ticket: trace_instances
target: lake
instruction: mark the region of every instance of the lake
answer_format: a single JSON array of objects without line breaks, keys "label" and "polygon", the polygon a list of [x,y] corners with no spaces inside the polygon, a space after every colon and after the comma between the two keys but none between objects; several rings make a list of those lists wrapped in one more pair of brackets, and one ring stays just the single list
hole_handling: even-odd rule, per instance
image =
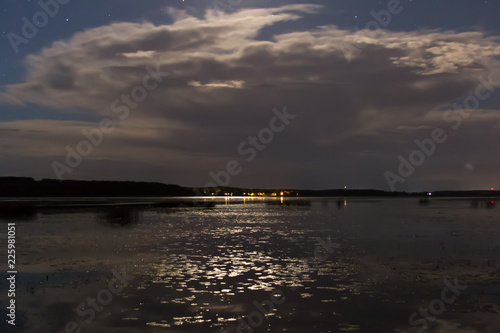
[{"label": "lake", "polygon": [[[213,198],[206,207],[190,207],[150,206],[147,199],[133,200],[54,200],[58,205],[0,211],[2,251],[5,255],[3,271],[7,271],[6,240],[8,222],[16,224],[16,329],[2,321],[2,332],[298,332],[424,332],[497,332],[500,325],[500,211],[494,200],[473,198],[433,198],[428,201],[415,198],[266,198]],[[1,291],[2,309],[7,307],[7,284],[3,282]]]}]

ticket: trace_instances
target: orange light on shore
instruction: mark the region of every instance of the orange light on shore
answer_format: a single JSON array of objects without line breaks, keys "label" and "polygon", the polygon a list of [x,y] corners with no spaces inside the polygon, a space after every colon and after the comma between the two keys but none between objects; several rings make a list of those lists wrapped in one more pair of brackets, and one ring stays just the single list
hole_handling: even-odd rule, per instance
[{"label": "orange light on shore", "polygon": [[494,189],[492,186],[491,190],[493,191]]}]

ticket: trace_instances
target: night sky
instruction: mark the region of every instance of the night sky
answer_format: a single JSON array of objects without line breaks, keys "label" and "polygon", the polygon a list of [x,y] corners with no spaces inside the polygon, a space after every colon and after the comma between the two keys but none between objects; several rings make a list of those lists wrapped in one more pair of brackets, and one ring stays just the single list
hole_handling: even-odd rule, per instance
[{"label": "night sky", "polygon": [[[26,176],[40,178],[156,181],[191,186],[203,186],[218,175],[230,186],[276,188],[374,188],[386,190],[488,189],[500,186],[500,1],[413,0],[391,1],[350,0],[301,2],[274,0],[166,1],[148,0],[46,0],[38,1],[4,0],[0,9],[0,145],[1,153],[0,176]],[[221,176],[229,166],[234,175]]]}]

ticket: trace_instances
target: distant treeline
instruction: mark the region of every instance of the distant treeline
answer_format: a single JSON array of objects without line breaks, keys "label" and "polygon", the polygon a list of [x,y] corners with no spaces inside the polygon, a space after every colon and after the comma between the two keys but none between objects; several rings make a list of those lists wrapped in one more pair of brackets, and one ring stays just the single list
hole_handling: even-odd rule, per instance
[{"label": "distant treeline", "polygon": [[46,179],[38,181],[31,178],[13,177],[0,177],[0,197],[120,197],[143,196],[193,196],[194,192],[191,189],[175,185],[168,185],[159,183],[141,182],[117,181],[98,181],[50,180]]},{"label": "distant treeline", "polygon": [[476,190],[472,191],[438,191],[432,192],[432,197],[436,197],[434,196],[441,197],[500,197],[500,191],[488,190]]},{"label": "distant treeline", "polygon": [[189,188],[176,185],[148,182],[112,181],[86,181],[64,180],[63,181],[46,179],[37,181],[32,178],[22,177],[0,177],[0,197],[144,197],[193,196],[201,195],[212,196],[244,196],[325,197],[405,197],[414,196],[437,197],[500,197],[500,191],[434,191],[431,196],[426,192],[411,193],[403,192],[391,192],[378,190],[348,189],[314,190],[268,189],[250,189],[230,187],[202,188]]},{"label": "distant treeline", "polygon": [[431,193],[431,195],[427,192],[414,192],[410,193],[406,192],[390,192],[378,190],[372,190],[340,189],[338,190],[318,190],[320,191],[309,190],[299,191],[302,196],[308,196],[315,197],[319,196],[330,197],[381,197],[396,197],[415,196],[422,197],[420,196],[431,197],[500,197],[500,191],[449,191],[436,191]]}]

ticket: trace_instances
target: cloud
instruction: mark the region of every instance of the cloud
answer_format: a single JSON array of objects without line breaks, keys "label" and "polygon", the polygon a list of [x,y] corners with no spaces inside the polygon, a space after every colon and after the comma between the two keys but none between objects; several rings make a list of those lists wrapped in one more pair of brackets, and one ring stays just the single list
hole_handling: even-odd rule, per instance
[{"label": "cloud", "polygon": [[474,167],[475,168],[473,164],[469,163],[468,162],[465,166],[465,169],[469,171],[474,171]]},{"label": "cloud", "polygon": [[4,93],[0,93],[0,103],[3,104],[8,104],[20,106],[25,106],[25,104],[23,103],[17,98],[11,95]]},{"label": "cloud", "polygon": [[430,126],[424,125],[420,125],[422,126],[398,126],[397,129],[400,130],[410,131],[421,130],[425,130],[432,129],[432,127]]},{"label": "cloud", "polygon": [[[278,8],[246,9],[220,17],[211,10],[199,19],[181,11],[171,11],[175,21],[168,25],[122,22],[83,31],[64,41],[58,41],[25,59],[27,75],[23,82],[9,85],[0,96],[0,102],[17,105],[32,104],[55,109],[64,114],[86,113],[94,116],[116,118],[111,106],[115,100],[143,82],[147,66],[170,74],[126,120],[117,122],[118,131],[106,137],[107,143],[94,153],[93,158],[110,158],[129,161],[145,167],[140,177],[162,167],[179,177],[168,181],[192,185],[205,184],[208,171],[222,169],[228,159],[239,158],[236,150],[237,144],[269,123],[272,108],[287,105],[292,113],[298,114],[297,121],[279,136],[245,172],[245,179],[261,179],[272,187],[280,185],[328,187],[337,185],[337,180],[324,181],[333,170],[365,187],[384,187],[383,172],[397,164],[397,156],[411,149],[416,135],[444,125],[441,111],[451,101],[470,92],[478,85],[478,76],[491,74],[500,83],[500,45],[497,39],[478,32],[430,31],[395,32],[385,30],[352,32],[333,26],[321,26],[314,29],[280,33],[278,23],[297,20],[320,11],[322,7],[314,5],[291,5]],[[31,141],[44,139],[40,155],[63,158],[65,145],[78,143],[81,129],[97,125],[78,121],[75,128],[56,120],[15,121],[22,134],[15,141],[5,137],[4,145],[11,145],[11,156],[32,154]],[[478,125],[490,127],[493,138],[498,137],[499,114],[495,110],[486,117],[482,111],[460,130],[460,136],[475,133]],[[289,161],[291,168],[278,180],[262,175],[263,171]],[[264,28],[276,31],[271,38],[264,40],[258,36]],[[27,135],[24,130],[42,126],[44,133]],[[345,57],[345,48],[358,50],[349,63]],[[443,167],[437,158],[430,164],[439,173]],[[461,171],[465,163],[461,160],[453,159]],[[256,180],[251,180],[246,184],[241,180],[234,185],[256,184]],[[314,165],[314,174],[302,175]],[[50,163],[47,157],[45,170],[50,173]],[[195,160],[204,160],[203,164],[192,165]]]},{"label": "cloud", "polygon": [[231,81],[215,83],[210,83],[202,84],[201,82],[197,81],[193,81],[188,83],[188,85],[195,87],[221,88],[225,87],[226,88],[242,88],[244,83],[243,81]]}]

